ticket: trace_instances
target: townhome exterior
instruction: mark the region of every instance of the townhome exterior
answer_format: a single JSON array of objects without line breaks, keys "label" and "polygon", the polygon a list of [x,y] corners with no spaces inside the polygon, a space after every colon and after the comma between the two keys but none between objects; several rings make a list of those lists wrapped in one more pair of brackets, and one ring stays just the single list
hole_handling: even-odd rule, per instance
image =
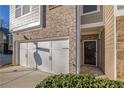
[{"label": "townhome exterior", "polygon": [[[123,37],[117,35],[119,31],[120,33],[123,29],[123,24],[122,26],[120,31],[120,27],[120,17],[117,17],[117,25],[116,22],[116,6],[90,5],[74,6],[52,5],[46,6],[30,5],[32,6],[24,5],[23,6],[17,5],[11,5],[10,8],[10,29],[13,35],[13,65],[20,65],[37,69],[39,69],[46,72],[59,74],[60,73],[87,73],[92,72],[97,69],[105,74],[108,78],[113,79],[123,79],[123,52],[121,50],[122,56],[120,56],[120,46],[123,50]],[[118,40],[122,39],[122,45]],[[123,32],[118,34],[123,36]],[[121,22],[123,23],[122,18],[121,16]],[[116,24],[117,26],[117,32],[116,29]],[[78,38],[80,39],[78,43]],[[121,68],[118,67],[122,66]]]},{"label": "townhome exterior", "polygon": [[7,47],[8,49],[7,45],[8,47],[7,42],[7,34],[8,33],[4,32],[4,29],[6,28],[0,27],[0,54],[3,54],[7,52]]},{"label": "townhome exterior", "polygon": [[[76,68],[75,70],[76,62],[76,50],[75,52],[76,44],[76,15],[75,6],[39,6],[35,5],[30,7],[32,12],[28,14],[21,17],[18,17],[16,20],[15,16],[14,9],[19,6],[11,6],[10,9],[11,14],[10,17],[10,29],[13,30],[13,37],[14,49],[12,49],[17,51],[14,51],[13,60],[13,64],[17,65],[20,64],[23,66],[35,67],[35,66],[31,64],[36,64],[38,65],[37,69],[38,68],[44,71],[49,72],[60,73],[58,72],[67,73],[69,72],[76,73]],[[27,55],[26,50],[27,52],[27,46],[30,47],[30,52],[34,53],[35,51],[35,55],[34,54],[30,55],[29,53],[28,55],[28,61],[31,63],[27,64],[26,63],[27,62],[26,59]],[[30,62],[36,59],[41,60],[42,60],[43,63],[36,63]],[[37,53],[34,48],[36,48],[36,46],[40,48],[44,51],[39,51],[42,53]],[[35,27],[28,29],[23,29],[22,31],[21,27],[24,28],[28,28],[34,26],[36,26]],[[43,56],[45,57],[39,58],[33,56],[36,56],[34,55]],[[29,42],[27,41],[32,42],[27,44],[24,42]],[[19,61],[24,62],[24,63],[18,63]],[[31,43],[35,41],[35,45],[34,43]],[[24,7],[28,7],[30,6],[26,6]],[[20,28],[20,29],[18,28],[19,26]],[[34,52],[31,51],[33,50]],[[62,63],[64,64],[59,64]],[[25,23],[24,21],[25,19]],[[20,46],[20,50],[19,48]]]},{"label": "townhome exterior", "polygon": [[0,33],[0,53],[3,53],[4,47],[4,42],[5,42],[3,38],[5,35],[1,30]]}]

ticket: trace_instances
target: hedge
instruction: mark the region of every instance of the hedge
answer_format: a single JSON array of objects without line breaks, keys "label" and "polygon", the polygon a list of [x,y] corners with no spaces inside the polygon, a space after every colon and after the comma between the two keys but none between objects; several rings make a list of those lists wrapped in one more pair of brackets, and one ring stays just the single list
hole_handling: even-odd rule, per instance
[{"label": "hedge", "polygon": [[124,83],[120,81],[109,80],[105,79],[97,79],[93,76],[89,75],[75,74],[62,74],[58,75],[50,76],[49,77],[42,81],[38,84],[37,83],[36,88],[124,88]]}]

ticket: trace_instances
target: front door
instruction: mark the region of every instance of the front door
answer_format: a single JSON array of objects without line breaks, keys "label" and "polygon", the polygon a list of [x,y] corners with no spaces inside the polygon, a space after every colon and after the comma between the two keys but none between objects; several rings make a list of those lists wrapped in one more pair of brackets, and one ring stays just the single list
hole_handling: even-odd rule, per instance
[{"label": "front door", "polygon": [[97,56],[96,51],[97,44],[95,43],[98,43],[94,40],[90,41],[84,41],[84,64],[92,65],[96,65],[97,61],[97,57],[96,59]]}]

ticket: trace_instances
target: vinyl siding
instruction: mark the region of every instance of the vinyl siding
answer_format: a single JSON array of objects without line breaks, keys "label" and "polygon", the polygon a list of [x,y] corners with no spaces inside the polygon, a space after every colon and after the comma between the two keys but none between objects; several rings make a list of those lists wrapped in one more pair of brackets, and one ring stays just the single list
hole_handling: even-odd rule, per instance
[{"label": "vinyl siding", "polygon": [[105,72],[107,76],[111,79],[114,79],[114,69],[115,71],[114,66],[114,6],[104,6],[104,13],[105,27]]},{"label": "vinyl siding", "polygon": [[29,25],[34,24],[38,22],[40,25],[40,8],[39,10],[40,6],[36,5],[31,5],[31,11],[27,14],[17,18],[15,18],[15,5],[11,5],[10,8],[10,30],[14,30],[12,31],[16,30],[14,31],[19,30],[26,28],[30,27],[29,26]]},{"label": "vinyl siding", "polygon": [[[93,23],[102,22],[103,20],[103,6],[100,6],[100,11],[96,13],[85,15],[81,15],[81,23],[82,25],[87,24]],[[82,9],[80,9],[81,11],[82,13]]]}]

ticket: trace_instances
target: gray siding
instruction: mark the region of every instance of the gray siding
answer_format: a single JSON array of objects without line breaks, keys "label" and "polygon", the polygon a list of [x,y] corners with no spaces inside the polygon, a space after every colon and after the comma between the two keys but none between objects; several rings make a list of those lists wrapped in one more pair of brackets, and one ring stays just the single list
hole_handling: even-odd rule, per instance
[{"label": "gray siding", "polygon": [[[103,20],[103,6],[100,6],[100,12],[95,13],[86,15],[81,15],[81,24],[88,24],[93,23],[102,22]],[[81,11],[82,13],[82,8]]]},{"label": "gray siding", "polygon": [[39,23],[40,25],[40,8],[39,10],[40,6],[36,5],[31,5],[31,9],[30,13],[27,14],[17,18],[15,18],[15,5],[11,5],[10,8],[10,29],[14,31],[14,30],[17,31],[15,30],[20,30],[24,28],[28,28],[30,26],[28,25],[34,24],[32,25],[33,27],[35,23]]}]

